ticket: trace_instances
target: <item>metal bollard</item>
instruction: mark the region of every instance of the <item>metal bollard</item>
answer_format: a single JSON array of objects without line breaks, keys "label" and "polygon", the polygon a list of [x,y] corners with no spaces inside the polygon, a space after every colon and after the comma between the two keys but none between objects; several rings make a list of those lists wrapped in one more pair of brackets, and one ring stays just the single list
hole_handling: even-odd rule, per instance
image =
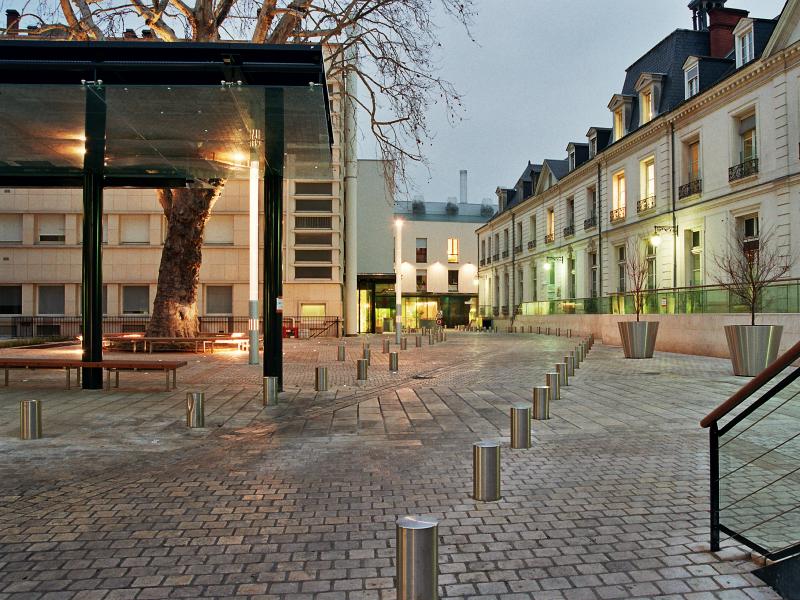
[{"label": "metal bollard", "polygon": [[315,369],[315,390],[319,392],[323,392],[328,390],[328,372],[327,367],[321,366],[317,366]]},{"label": "metal bollard", "polygon": [[564,357],[564,361],[567,367],[567,372],[568,376],[573,377],[575,374],[575,366],[574,353],[570,352],[567,356]]},{"label": "metal bollard", "polygon": [[559,327],[557,328],[556,329],[556,336],[560,337],[561,335],[561,328]]},{"label": "metal bollard", "polygon": [[562,388],[569,385],[569,376],[567,372],[567,367],[566,363],[556,363],[556,370],[559,374],[560,383]]},{"label": "metal bollard", "polygon": [[398,369],[399,363],[399,356],[397,352],[391,352],[389,355],[389,371],[394,373],[398,372],[399,368]]},{"label": "metal bollard", "polygon": [[582,346],[578,345],[575,349],[576,356],[578,366],[584,359],[583,354],[583,350]]},{"label": "metal bollard", "polygon": [[368,377],[368,367],[369,363],[367,359],[357,359],[357,381],[366,381]]},{"label": "metal bollard", "polygon": [[531,447],[531,407],[526,404],[517,404],[512,406],[510,410],[511,428],[511,448],[516,449],[526,449]]},{"label": "metal bollard", "polygon": [[537,386],[533,388],[532,403],[532,418],[535,420],[547,420],[551,417],[549,413],[551,394],[551,388],[547,386]]},{"label": "metal bollard", "polygon": [[431,346],[435,345],[435,339],[434,332],[433,334],[432,332],[428,334],[428,342],[429,346]]},{"label": "metal bollard", "polygon": [[482,441],[473,444],[473,499],[480,501],[497,501],[501,498],[500,459],[500,443],[495,441]]},{"label": "metal bollard", "polygon": [[403,351],[407,350],[407,339],[406,337],[402,337],[400,341],[400,349]]},{"label": "metal bollard", "polygon": [[20,439],[25,440],[40,439],[42,435],[41,408],[41,402],[37,399],[25,400],[20,401]]},{"label": "metal bollard", "polygon": [[416,335],[415,341],[415,345],[417,348],[421,348],[422,346],[422,335]]},{"label": "metal bollard", "polygon": [[278,381],[278,377],[275,376],[263,377],[263,387],[262,406],[270,406],[277,405],[278,401],[278,392],[279,388]]},{"label": "metal bollard", "polygon": [[382,349],[384,354],[388,354],[390,350],[390,340],[385,338],[386,339],[383,339]]},{"label": "metal bollard", "polygon": [[536,332],[537,334],[541,334],[541,328],[542,330],[541,326],[537,326],[537,330]]},{"label": "metal bollard", "polygon": [[204,428],[204,392],[188,392],[186,399],[186,423],[189,428]]},{"label": "metal bollard", "polygon": [[338,347],[337,355],[337,359],[340,363],[341,362],[345,361],[346,357],[346,345],[341,343]]},{"label": "metal bollard", "polygon": [[371,364],[370,356],[371,352],[370,348],[368,346],[363,349],[363,353],[362,358],[367,361],[366,362],[368,365]]},{"label": "metal bollard", "polygon": [[396,554],[397,600],[438,600],[438,522],[431,517],[405,516],[396,521]]},{"label": "metal bollard", "polygon": [[547,327],[546,330],[546,335],[550,336],[550,327]]},{"label": "metal bollard", "polygon": [[560,377],[559,373],[555,372],[550,372],[545,374],[545,381],[546,385],[550,388],[550,396],[551,400],[556,401],[561,399],[560,391],[561,387],[560,382]]}]

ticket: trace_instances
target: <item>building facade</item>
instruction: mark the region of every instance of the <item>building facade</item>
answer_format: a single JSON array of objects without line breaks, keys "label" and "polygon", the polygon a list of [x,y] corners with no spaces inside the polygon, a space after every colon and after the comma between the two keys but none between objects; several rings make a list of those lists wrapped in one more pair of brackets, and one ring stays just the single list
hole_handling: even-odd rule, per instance
[{"label": "building facade", "polygon": [[477,317],[477,251],[475,230],[494,213],[494,207],[466,202],[466,172],[462,172],[462,194],[459,201],[425,202],[421,200],[394,202],[391,191],[385,184],[383,162],[361,160],[359,164],[359,198],[364,207],[359,213],[359,332],[380,332],[393,331],[396,313],[394,251],[397,220],[401,221],[401,266],[402,318],[403,326],[409,328],[429,327],[438,322],[445,326],[467,325]]},{"label": "building facade", "polygon": [[[589,127],[585,141],[568,143],[565,158],[529,164],[515,187],[498,189],[500,213],[479,230],[480,314],[488,319],[513,321],[546,314],[631,313],[631,281],[625,267],[626,253],[639,252],[646,264],[648,297],[645,312],[665,314],[732,308],[709,306],[709,293],[698,294],[721,276],[714,257],[724,254],[732,237],[743,233],[754,245],[770,231],[770,241],[787,257],[798,253],[798,192],[800,132],[800,9],[796,1],[789,1],[778,19],[751,18],[747,12],[719,7],[706,11],[701,0],[693,3],[695,29],[674,31],[628,68],[622,90],[609,101],[611,127]],[[790,277],[800,276],[800,264],[794,264]]]}]

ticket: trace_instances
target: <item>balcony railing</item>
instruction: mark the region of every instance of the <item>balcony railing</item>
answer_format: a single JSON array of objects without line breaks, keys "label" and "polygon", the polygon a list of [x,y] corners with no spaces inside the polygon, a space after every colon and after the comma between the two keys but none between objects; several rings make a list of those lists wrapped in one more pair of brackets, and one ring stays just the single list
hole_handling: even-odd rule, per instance
[{"label": "balcony railing", "polygon": [[492,260],[496,262],[497,261],[501,258],[500,257],[499,253],[495,253],[492,258]]},{"label": "balcony railing", "polygon": [[729,182],[731,182],[755,175],[759,172],[759,158],[752,158],[732,167],[729,168]]},{"label": "balcony railing", "polygon": [[584,230],[589,230],[587,229],[595,228],[597,225],[597,219],[596,215],[591,215],[590,217],[584,220]]},{"label": "balcony railing", "polygon": [[528,242],[527,247],[530,250],[535,248],[537,244],[536,241],[537,240],[532,240]]},{"label": "balcony railing", "polygon": [[679,187],[678,194],[679,199],[683,199],[695,195],[702,193],[702,179],[695,179]]},{"label": "balcony railing", "polygon": [[498,316],[499,314],[499,307],[495,306],[494,308],[493,306],[492,312],[493,316]]},{"label": "balcony railing", "polygon": [[487,259],[483,258],[481,259],[480,260],[480,266],[485,266],[486,262],[486,260]]},{"label": "balcony railing", "polygon": [[545,235],[545,243],[553,243],[555,240],[555,234],[553,233],[549,233]]},{"label": "balcony railing", "polygon": [[642,213],[655,208],[655,196],[650,196],[645,198],[644,198],[637,201],[637,213]]},{"label": "balcony railing", "polygon": [[509,252],[508,250],[504,250],[502,253],[502,258],[508,258],[509,254]]},{"label": "balcony railing", "polygon": [[626,207],[623,206],[619,208],[611,210],[610,213],[610,219],[611,223],[619,222],[625,220],[626,216]]},{"label": "balcony railing", "polygon": [[508,316],[509,314],[509,306],[507,305],[503,305],[502,308],[502,315],[504,316]]},{"label": "balcony railing", "polygon": [[521,253],[523,248],[522,244],[520,242],[520,244],[514,247],[514,252],[517,253]]},{"label": "balcony railing", "polygon": [[563,229],[563,233],[564,237],[569,237],[574,235],[575,233],[575,228],[574,224],[572,224],[567,226]]}]

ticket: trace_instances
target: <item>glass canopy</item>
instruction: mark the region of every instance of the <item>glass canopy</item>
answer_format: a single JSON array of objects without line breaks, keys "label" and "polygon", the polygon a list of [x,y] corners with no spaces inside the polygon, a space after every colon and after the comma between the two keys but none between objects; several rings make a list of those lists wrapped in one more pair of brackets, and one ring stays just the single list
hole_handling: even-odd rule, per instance
[{"label": "glass canopy", "polygon": [[[87,115],[87,96],[92,93],[101,99],[106,113],[105,175],[113,177],[144,176],[191,179],[244,178],[248,177],[252,140],[256,140],[263,174],[265,144],[282,126],[284,158],[282,166],[284,178],[322,179],[331,178],[331,157],[325,89],[322,85],[271,87],[225,83],[218,85],[66,85],[0,84],[0,175],[42,176],[82,174],[87,120],[103,115]],[[284,100],[268,114],[265,96],[274,92]]]}]

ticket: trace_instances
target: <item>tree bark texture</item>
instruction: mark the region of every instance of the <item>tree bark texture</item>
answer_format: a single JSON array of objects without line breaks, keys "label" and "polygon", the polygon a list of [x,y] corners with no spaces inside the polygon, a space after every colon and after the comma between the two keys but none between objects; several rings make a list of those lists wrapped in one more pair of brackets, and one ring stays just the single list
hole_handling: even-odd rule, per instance
[{"label": "tree bark texture", "polygon": [[196,337],[199,332],[197,293],[202,257],[201,253],[205,226],[211,211],[224,186],[223,181],[213,181],[212,187],[199,189],[192,188],[164,189],[157,190],[157,196],[167,220],[167,232],[161,258],[156,296],[150,321],[145,334],[151,337]]}]

